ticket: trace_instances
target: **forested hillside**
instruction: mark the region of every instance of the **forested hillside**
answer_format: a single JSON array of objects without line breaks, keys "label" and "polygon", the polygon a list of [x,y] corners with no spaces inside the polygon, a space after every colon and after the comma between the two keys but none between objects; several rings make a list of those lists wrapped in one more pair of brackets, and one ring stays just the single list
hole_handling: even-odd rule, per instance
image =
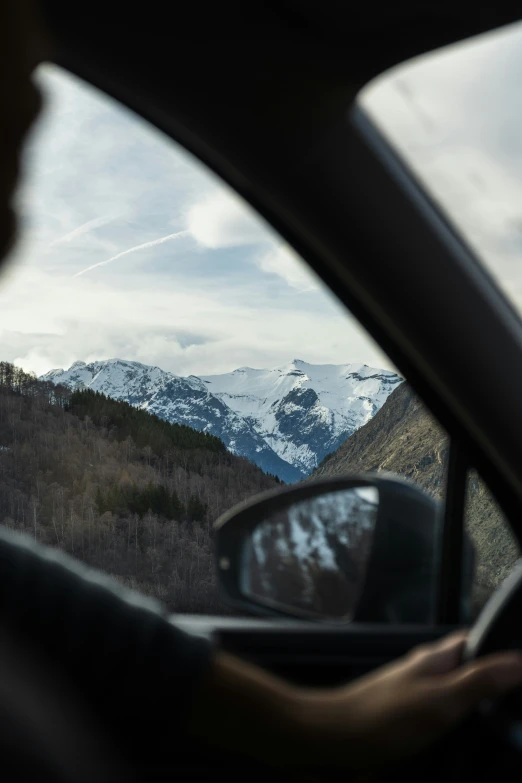
[{"label": "forested hillside", "polygon": [[170,424],[128,404],[88,390],[74,392],[64,387],[41,381],[6,363],[0,363],[0,524],[26,532],[42,543],[58,547],[124,582],[164,601],[174,611],[206,612],[223,610],[216,596],[211,527],[213,520],[230,506],[276,484],[275,480],[245,459],[231,455],[219,439],[183,425]]}]

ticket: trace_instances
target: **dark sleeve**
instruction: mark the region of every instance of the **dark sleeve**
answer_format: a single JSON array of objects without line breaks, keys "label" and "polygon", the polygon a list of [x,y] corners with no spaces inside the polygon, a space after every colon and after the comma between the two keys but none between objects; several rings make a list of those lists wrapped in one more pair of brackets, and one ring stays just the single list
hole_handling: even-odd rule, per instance
[{"label": "dark sleeve", "polygon": [[176,627],[158,603],[120,587],[103,575],[88,569],[62,553],[39,546],[29,539],[0,528],[0,623],[32,651],[45,658],[60,675],[79,695],[116,741],[121,740],[127,748],[134,742],[137,758],[151,753],[150,742],[157,751],[172,754],[174,747],[182,742],[193,694],[210,662],[211,644],[209,639],[191,635]]}]

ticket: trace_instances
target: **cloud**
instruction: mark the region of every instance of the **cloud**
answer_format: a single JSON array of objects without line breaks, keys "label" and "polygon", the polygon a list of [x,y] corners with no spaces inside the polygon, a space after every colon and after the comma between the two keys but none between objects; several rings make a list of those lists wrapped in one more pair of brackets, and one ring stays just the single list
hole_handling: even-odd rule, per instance
[{"label": "cloud", "polygon": [[243,200],[223,186],[221,189],[207,195],[188,209],[186,217],[187,228],[197,242],[204,247],[212,249],[266,243],[272,235],[271,231]]},{"label": "cloud", "polygon": [[303,292],[316,290],[319,286],[319,281],[290,246],[286,245],[282,245],[273,248],[258,258],[256,262],[261,270],[266,273],[276,275],[283,279],[291,287]]},{"label": "cloud", "polygon": [[179,231],[154,240],[137,245],[119,253],[106,260],[93,264],[72,276],[77,278],[95,269],[109,264],[129,254],[134,253],[143,249],[150,248],[188,235],[189,231]]},{"label": "cloud", "polygon": [[69,242],[80,237],[96,228],[103,226],[111,222],[115,218],[102,216],[100,217],[92,218],[79,226],[54,240],[50,245],[51,248],[59,244]]},{"label": "cloud", "polygon": [[202,287],[199,278],[183,280],[174,275],[164,275],[159,279],[137,272],[125,277],[125,287],[116,288],[110,279],[87,275],[79,280],[29,268],[22,269],[0,291],[0,340],[3,358],[40,373],[59,366],[68,366],[74,361],[121,357],[159,366],[181,375],[223,372],[247,365],[272,367],[284,363],[295,356],[316,363],[341,363],[345,361],[359,361],[378,366],[389,366],[376,347],[344,310],[312,292],[296,298],[286,285],[277,296],[257,278],[223,288],[213,285]]},{"label": "cloud", "polygon": [[311,271],[290,246],[283,244],[279,238],[245,202],[228,189],[223,188],[205,197],[189,209],[186,218],[187,229],[199,245],[211,249],[255,246],[260,249],[254,254],[254,262],[258,269],[267,274],[277,276],[283,280],[291,287],[300,291],[311,291],[318,288],[318,280]]}]

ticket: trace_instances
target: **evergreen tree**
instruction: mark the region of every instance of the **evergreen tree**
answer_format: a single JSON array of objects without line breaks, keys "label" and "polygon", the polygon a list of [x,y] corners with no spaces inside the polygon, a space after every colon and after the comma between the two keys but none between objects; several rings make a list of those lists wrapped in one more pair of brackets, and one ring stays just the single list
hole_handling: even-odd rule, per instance
[{"label": "evergreen tree", "polygon": [[194,494],[192,494],[189,499],[187,506],[187,514],[190,520],[196,522],[205,521],[208,511],[207,505],[203,502]]},{"label": "evergreen tree", "polygon": [[198,431],[188,426],[168,422],[144,410],[139,409],[126,402],[114,400],[99,392],[95,392],[89,389],[77,389],[70,397],[68,410],[82,419],[90,418],[96,425],[107,427],[120,442],[130,436],[140,449],[149,448],[157,456],[161,456],[173,448],[188,450],[195,449],[202,449],[216,453],[226,454],[226,447],[220,439],[210,434]]}]

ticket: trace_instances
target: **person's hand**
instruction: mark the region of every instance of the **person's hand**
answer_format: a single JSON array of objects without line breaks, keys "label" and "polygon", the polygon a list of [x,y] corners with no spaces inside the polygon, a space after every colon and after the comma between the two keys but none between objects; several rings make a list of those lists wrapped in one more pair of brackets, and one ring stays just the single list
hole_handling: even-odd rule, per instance
[{"label": "person's hand", "polygon": [[310,689],[293,686],[252,665],[218,651],[194,700],[188,733],[200,743],[205,742],[223,752],[241,753],[262,762],[298,775],[301,780],[316,779],[317,772],[329,769],[359,779],[384,770],[428,746],[455,726],[483,700],[494,699],[522,682],[522,655],[515,652],[500,653],[460,666],[465,637],[465,633],[458,633],[432,644],[419,647],[403,658],[344,687],[325,689]]},{"label": "person's hand", "polygon": [[307,737],[316,755],[316,761],[363,774],[376,772],[423,749],[445,734],[484,700],[495,699],[522,682],[522,655],[515,652],[500,653],[462,665],[460,661],[466,637],[464,633],[456,633],[438,642],[418,647],[402,659],[343,688],[329,691],[302,692],[299,706],[303,737]]}]

